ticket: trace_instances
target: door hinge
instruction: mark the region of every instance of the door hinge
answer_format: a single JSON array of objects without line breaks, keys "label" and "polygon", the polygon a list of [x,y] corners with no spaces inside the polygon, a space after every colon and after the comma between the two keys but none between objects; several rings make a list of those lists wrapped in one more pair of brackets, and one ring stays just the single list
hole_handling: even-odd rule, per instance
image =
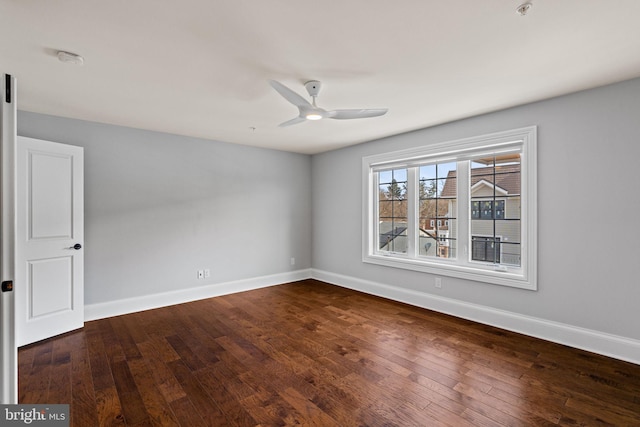
[{"label": "door hinge", "polygon": [[11,92],[11,75],[7,74],[5,74],[5,95],[6,103],[11,103],[11,97],[12,99]]},{"label": "door hinge", "polygon": [[11,292],[13,289],[13,281],[3,281],[1,287],[2,292]]}]

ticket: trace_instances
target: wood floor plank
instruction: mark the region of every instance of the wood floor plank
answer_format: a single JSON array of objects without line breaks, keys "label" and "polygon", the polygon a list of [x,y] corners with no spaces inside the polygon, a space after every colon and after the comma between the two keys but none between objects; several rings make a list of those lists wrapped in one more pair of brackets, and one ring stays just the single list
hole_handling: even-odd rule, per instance
[{"label": "wood floor plank", "polygon": [[[127,423],[133,425],[149,423],[149,414],[143,402],[143,400],[131,372],[129,362],[125,361],[120,361],[115,363],[111,364],[111,368],[113,375],[116,388],[122,408],[122,412]],[[150,391],[144,389],[144,393],[149,393]]]},{"label": "wood floor plank", "polygon": [[[73,425],[81,426],[98,425],[96,397],[91,370],[90,361],[90,357],[85,335],[81,334],[81,339],[77,341],[71,350],[71,392],[70,411],[70,420]],[[59,339],[68,340],[71,336],[67,335]]]},{"label": "wood floor plank", "polygon": [[46,401],[52,403],[63,403],[71,401],[71,355],[68,341],[62,340],[53,342],[52,367],[50,374],[50,382],[48,388],[48,393]]},{"label": "wood floor plank", "polygon": [[113,328],[112,319],[103,319],[105,320],[97,323],[101,336],[101,338],[106,355],[110,364],[112,364],[126,360],[126,355],[121,346],[119,338]]},{"label": "wood floor plank", "polygon": [[[140,351],[149,367],[150,372],[155,384],[158,388],[166,402],[170,403],[182,399],[186,397],[186,393],[167,365],[165,363],[180,360],[171,347],[171,352],[165,350],[169,345],[166,341],[162,344],[157,342],[160,338],[153,338],[152,340],[138,344]],[[161,351],[155,351],[159,348],[164,349]],[[171,356],[172,351],[175,357]],[[185,406],[182,403],[181,407]]]},{"label": "wood floor plank", "polygon": [[[130,360],[136,358],[140,358],[141,356],[135,341],[131,334],[131,330],[128,326],[128,324],[134,324],[133,319],[137,316],[134,314],[131,316],[118,316],[110,319],[113,332],[117,337],[117,341],[119,344],[126,360]],[[146,334],[140,334],[138,330],[138,335],[142,335],[142,340],[146,340]],[[128,323],[126,319],[130,319]]]},{"label": "wood floor plank", "polygon": [[[125,426],[126,424],[122,409],[120,402],[120,398],[116,389],[115,385],[108,387],[104,387],[96,391],[96,401],[97,425],[102,426]],[[81,425],[78,423],[74,421],[74,425]]]},{"label": "wood floor plank", "polygon": [[[95,391],[112,388],[116,388],[108,359],[99,331],[91,329],[87,331],[87,343],[89,351],[89,361],[91,368],[91,372]],[[92,328],[92,324],[87,328]]]},{"label": "wood floor plank", "polygon": [[[176,418],[180,421],[180,425],[185,427],[192,426],[201,426],[216,425],[214,424],[207,424],[203,418],[199,414],[194,405],[187,396],[181,398],[171,402],[169,405]],[[223,423],[218,425],[224,425]]]},{"label": "wood floor plank", "polygon": [[[253,395],[242,400],[243,405],[256,421],[266,425],[297,425],[304,424],[304,420],[300,414],[287,402],[279,396],[278,391],[282,385],[272,382],[265,381],[262,376],[258,376],[256,372],[248,371],[240,376],[241,380],[255,391]],[[255,406],[249,405],[255,402]]]},{"label": "wood floor plank", "polygon": [[173,427],[181,425],[175,418],[166,401],[154,381],[148,365],[145,360],[140,358],[128,361],[129,368],[136,386],[137,390],[145,390],[140,395],[152,425],[157,426],[169,426]]},{"label": "wood floor plank", "polygon": [[219,363],[220,367],[204,370],[199,372],[194,375],[210,396],[215,396],[215,402],[229,425],[240,426],[256,425],[257,423],[246,409],[238,403],[248,397],[252,396],[255,393],[222,363]]},{"label": "wood floor plank", "polygon": [[51,364],[52,358],[53,344],[52,340],[48,340],[32,346],[27,350],[31,350],[30,355],[34,358],[30,365],[18,363],[24,369],[19,371],[19,401],[34,402],[46,401],[48,390],[50,383],[50,377],[52,368]]},{"label": "wood floor plank", "polygon": [[312,280],[307,280],[86,323],[85,328],[19,349],[19,398],[21,403],[70,403],[72,427],[110,426],[291,426],[308,425],[352,427],[429,426],[640,426],[640,366],[616,360]]},{"label": "wood floor plank", "polygon": [[312,401],[293,388],[289,387],[279,392],[279,395],[296,409],[303,417],[306,425],[321,427],[339,427],[338,423],[323,411],[313,404]]},{"label": "wood floor plank", "polygon": [[[197,354],[182,340],[180,336],[176,335],[172,335],[165,338],[166,340],[176,352],[179,356],[183,363],[184,363],[188,366],[190,370],[195,371],[203,368],[206,366],[204,362],[202,362]],[[185,334],[188,334],[188,331],[185,331]]]},{"label": "wood floor plank", "polygon": [[191,370],[180,360],[167,363],[169,368],[182,387],[190,401],[206,425],[226,425],[227,419],[217,403],[193,374]]}]

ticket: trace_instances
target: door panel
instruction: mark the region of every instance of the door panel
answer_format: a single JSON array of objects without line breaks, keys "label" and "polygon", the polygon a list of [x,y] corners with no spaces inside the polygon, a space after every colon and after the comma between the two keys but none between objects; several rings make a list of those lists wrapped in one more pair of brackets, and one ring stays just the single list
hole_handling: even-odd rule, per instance
[{"label": "door panel", "polygon": [[72,257],[34,260],[28,262],[28,278],[29,296],[30,294],[28,319],[32,320],[39,317],[63,312],[73,310],[73,294]]},{"label": "door panel", "polygon": [[28,162],[28,190],[31,194],[28,203],[30,219],[30,239],[65,238],[72,238],[73,223],[72,204],[72,189],[70,185],[73,175],[72,157],[34,151],[30,151]]},{"label": "door panel", "polygon": [[83,243],[83,148],[23,137],[17,137],[17,211],[16,282],[25,284],[16,288],[16,339],[19,346],[24,345],[79,328],[84,325],[83,248],[74,249],[74,245]]}]

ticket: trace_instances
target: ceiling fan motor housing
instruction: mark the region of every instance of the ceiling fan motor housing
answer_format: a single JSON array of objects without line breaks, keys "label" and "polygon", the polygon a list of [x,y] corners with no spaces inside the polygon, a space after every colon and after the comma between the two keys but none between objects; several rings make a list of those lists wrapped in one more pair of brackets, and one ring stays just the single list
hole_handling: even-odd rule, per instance
[{"label": "ceiling fan motor housing", "polygon": [[321,81],[312,80],[311,81],[307,81],[304,85],[307,91],[311,97],[317,97],[321,88]]}]

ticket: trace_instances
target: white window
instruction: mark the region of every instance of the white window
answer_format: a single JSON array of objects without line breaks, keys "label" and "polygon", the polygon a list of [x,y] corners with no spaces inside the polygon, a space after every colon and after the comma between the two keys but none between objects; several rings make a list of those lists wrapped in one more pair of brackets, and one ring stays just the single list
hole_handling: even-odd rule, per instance
[{"label": "white window", "polygon": [[536,127],[520,129],[436,144],[408,150],[370,156],[363,158],[364,219],[363,224],[363,261],[383,265],[533,290],[537,289],[536,276],[536,223]]}]

